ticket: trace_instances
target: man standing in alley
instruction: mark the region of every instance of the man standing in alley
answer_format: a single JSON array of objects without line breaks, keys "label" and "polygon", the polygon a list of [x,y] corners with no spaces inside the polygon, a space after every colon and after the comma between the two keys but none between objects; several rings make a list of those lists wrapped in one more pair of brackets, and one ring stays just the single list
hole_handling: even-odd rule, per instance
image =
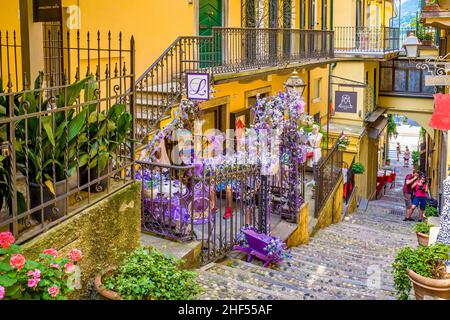
[{"label": "man standing in alley", "polygon": [[413,187],[418,179],[418,173],[415,169],[412,174],[408,174],[405,178],[403,189],[403,193],[405,202],[406,210],[406,216],[403,221],[415,221],[412,217],[413,213],[412,205],[412,201]]}]

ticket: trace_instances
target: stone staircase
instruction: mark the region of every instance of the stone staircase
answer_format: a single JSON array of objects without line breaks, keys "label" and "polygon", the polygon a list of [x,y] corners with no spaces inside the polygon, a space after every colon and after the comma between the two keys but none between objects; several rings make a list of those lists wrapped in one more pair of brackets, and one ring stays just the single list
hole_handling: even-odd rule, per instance
[{"label": "stone staircase", "polygon": [[276,270],[264,268],[257,262],[249,263],[230,257],[222,262],[208,265],[200,270],[199,280],[206,290],[198,299],[219,299],[310,300],[395,300],[395,292],[390,272],[392,262],[398,249],[407,245],[416,246],[417,242],[412,224],[403,222],[402,217],[391,214],[390,209],[381,207],[372,201],[367,210],[346,218],[344,222],[332,226],[319,232],[307,245],[292,249],[292,258]]}]

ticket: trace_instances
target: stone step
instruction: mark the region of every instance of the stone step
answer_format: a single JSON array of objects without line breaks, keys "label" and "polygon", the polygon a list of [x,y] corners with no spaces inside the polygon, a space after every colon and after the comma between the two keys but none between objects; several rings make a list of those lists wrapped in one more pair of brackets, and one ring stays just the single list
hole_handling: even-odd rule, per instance
[{"label": "stone step", "polygon": [[[287,278],[271,277],[264,274],[260,274],[253,272],[246,272],[240,269],[234,267],[234,262],[231,266],[220,264],[215,264],[206,270],[208,273],[212,273],[239,281],[239,283],[244,283],[265,289],[275,294],[281,294],[281,297],[288,298],[291,300],[305,300],[309,295],[305,296],[305,290],[296,283],[289,282]],[[261,268],[256,265],[254,269]]]},{"label": "stone step", "polygon": [[310,243],[311,245],[316,244],[323,246],[327,246],[336,250],[346,249],[358,251],[362,250],[371,252],[382,253],[386,252],[391,254],[397,252],[398,248],[393,247],[389,245],[385,245],[379,244],[373,241],[365,240],[367,241],[353,241],[349,239],[342,239],[342,237],[337,236],[327,235],[327,237],[320,238],[318,237],[313,237]]},{"label": "stone step", "polygon": [[390,234],[385,231],[372,228],[359,224],[341,223],[339,226],[335,225],[331,226],[323,231],[324,234],[329,233],[334,233],[338,232],[344,235],[349,235],[358,237],[363,240],[366,239],[381,241],[381,243],[390,243],[394,244],[398,243],[400,244],[405,243],[414,238],[414,233],[409,234],[403,233],[390,233]]},{"label": "stone step", "polygon": [[199,295],[198,300],[285,300],[267,290],[250,285],[245,284],[235,280],[204,271],[198,271],[198,283],[203,286],[203,293]]},{"label": "stone step", "polygon": [[[378,261],[381,259],[385,259],[389,256],[389,252],[383,251],[378,251],[374,250],[370,247],[363,247],[359,248],[346,246],[345,244],[340,246],[330,243],[320,242],[322,243],[316,242],[313,239],[308,246],[298,248],[297,247],[295,251],[291,251],[296,255],[307,250],[317,251],[329,254],[336,254],[340,255],[342,254],[347,256],[351,258],[353,257],[364,260],[369,261]],[[299,250],[303,248],[307,249],[305,250]]]},{"label": "stone step", "polygon": [[293,254],[299,255],[308,253],[309,252],[316,252],[325,253],[331,256],[336,255],[343,256],[356,261],[362,260],[365,261],[376,261],[381,259],[385,259],[389,256],[387,252],[379,252],[362,247],[358,249],[344,246],[335,246],[331,243],[327,244],[325,240],[320,243],[315,243],[314,238],[308,245],[292,249]]},{"label": "stone step", "polygon": [[375,219],[369,218],[365,219],[362,217],[356,217],[358,218],[349,219],[345,224],[365,226],[363,227],[369,227],[374,230],[390,233],[407,236],[414,234],[414,229],[412,225],[406,222],[396,223],[392,223],[385,221],[378,221]]},{"label": "stone step", "polygon": [[[369,271],[373,273],[373,269],[377,270],[375,266],[370,269],[369,270],[366,266],[362,267],[350,267],[340,264],[325,263],[309,262],[302,259],[294,262],[291,261],[280,266],[280,270],[292,273],[291,268],[294,263],[297,267],[314,274],[326,274],[333,277],[338,278],[351,279],[358,280],[362,282],[366,282],[369,275]],[[382,285],[385,290],[389,291],[393,291],[393,280],[391,274],[383,267],[379,267],[378,269],[381,273]]]},{"label": "stone step", "polygon": [[263,268],[241,261],[233,263],[233,268],[246,271],[251,274],[256,274],[275,279],[284,283],[288,283],[301,288],[309,293],[308,298],[315,299],[375,299],[379,298],[388,299],[392,299],[392,294],[388,291],[376,291],[372,290],[366,286],[365,282],[350,279],[338,278],[326,273],[313,273],[301,269],[283,268],[275,270]]}]

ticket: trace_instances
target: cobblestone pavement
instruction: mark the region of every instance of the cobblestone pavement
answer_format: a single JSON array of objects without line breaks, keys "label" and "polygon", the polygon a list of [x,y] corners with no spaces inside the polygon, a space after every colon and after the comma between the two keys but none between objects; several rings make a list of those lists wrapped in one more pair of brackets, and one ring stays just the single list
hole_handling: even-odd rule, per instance
[{"label": "cobblestone pavement", "polygon": [[391,165],[397,169],[397,182],[395,186],[386,188],[386,194],[379,200],[370,202],[367,211],[360,210],[355,214],[346,218],[343,222],[324,229],[311,239],[310,244],[292,249],[293,258],[276,270],[263,268],[259,263],[248,263],[241,260],[230,258],[224,262],[209,265],[200,270],[200,280],[206,289],[199,299],[282,299],[309,300],[313,299],[352,300],[391,300],[396,298],[392,277],[390,273],[392,262],[398,249],[407,245],[418,246],[412,222],[403,222],[404,214],[404,204],[402,194],[404,177],[413,168],[403,168],[403,163],[398,163],[395,148],[396,144],[392,143],[390,153]]}]

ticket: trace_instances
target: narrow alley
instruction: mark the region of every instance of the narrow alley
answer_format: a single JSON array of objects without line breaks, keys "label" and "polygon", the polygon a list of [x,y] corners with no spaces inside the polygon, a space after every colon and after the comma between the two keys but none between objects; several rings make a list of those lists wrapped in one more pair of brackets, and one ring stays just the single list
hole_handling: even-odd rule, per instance
[{"label": "narrow alley", "polygon": [[[220,264],[214,263],[204,267],[200,277],[206,290],[201,299],[349,299],[353,300],[382,299],[396,299],[391,272],[391,265],[399,248],[406,246],[417,246],[417,240],[413,229],[414,223],[403,221],[405,210],[402,192],[405,175],[413,169],[411,164],[408,169],[404,167],[402,157],[397,161],[396,149],[397,141],[391,144],[390,152],[391,164],[397,173],[396,183],[392,188],[388,185],[381,199],[369,202],[367,210],[359,209],[355,214],[345,218],[343,222],[322,230],[312,238],[309,244],[292,249],[292,259],[277,270],[266,269],[257,264],[244,262],[240,260],[228,260]],[[402,150],[408,145],[412,151],[417,140],[416,129],[405,126],[399,127]]]}]

